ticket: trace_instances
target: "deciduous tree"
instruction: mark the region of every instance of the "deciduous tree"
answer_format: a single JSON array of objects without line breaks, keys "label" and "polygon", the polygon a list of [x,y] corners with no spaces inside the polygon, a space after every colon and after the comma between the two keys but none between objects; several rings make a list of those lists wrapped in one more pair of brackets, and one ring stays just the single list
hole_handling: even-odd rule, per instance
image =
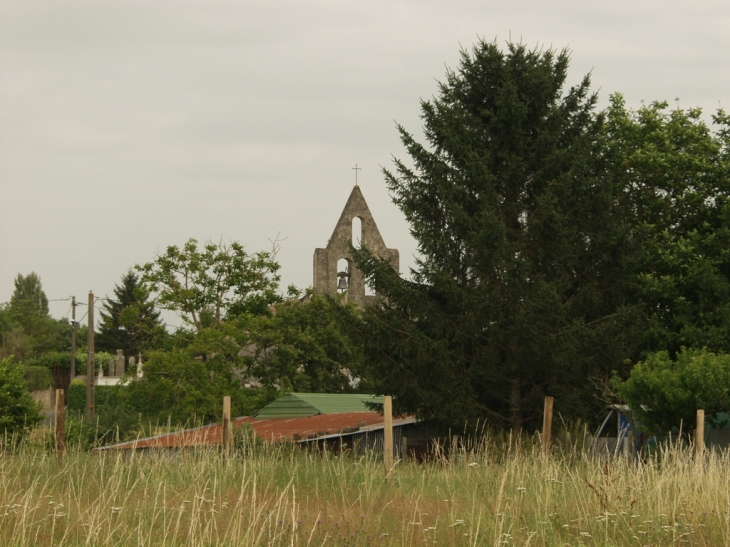
[{"label": "deciduous tree", "polygon": [[707,415],[730,410],[730,355],[713,353],[705,349],[688,349],[682,348],[673,360],[667,351],[654,353],[635,365],[629,378],[624,383],[615,377],[614,384],[620,397],[627,402],[644,429],[651,433],[662,433],[680,427],[686,432],[696,428],[696,410],[703,409]]},{"label": "deciduous tree", "polygon": [[191,239],[181,248],[170,246],[152,262],[136,267],[141,274],[140,284],[149,292],[155,295],[155,303],[161,308],[177,312],[185,323],[200,331],[209,326],[216,326],[226,317],[231,318],[244,313],[267,314],[269,304],[280,300],[277,290],[280,277],[278,273],[279,265],[276,261],[276,247],[270,252],[247,253],[242,245],[236,242],[215,244],[209,241],[199,250],[197,240]]},{"label": "deciduous tree", "polygon": [[704,122],[699,109],[669,109],[667,102],[655,102],[634,111],[627,108],[619,94],[613,96],[607,115],[606,129],[613,175],[624,188],[622,199],[631,215],[636,240],[644,251],[636,279],[640,300],[648,311],[643,351],[667,350],[672,357],[683,347],[708,348],[715,351],[730,351],[730,188],[730,119],[721,109],[713,117],[715,132]]},{"label": "deciduous tree", "polygon": [[351,335],[348,326],[358,321],[358,309],[352,304],[344,304],[330,296],[309,295],[308,301],[293,299],[277,304],[274,314],[253,319],[243,328],[250,335],[246,353],[251,374],[268,387],[275,387],[287,391],[334,393],[351,392],[355,390],[363,372],[361,343]]},{"label": "deciduous tree", "polygon": [[13,310],[20,314],[31,314],[38,317],[43,317],[47,316],[49,311],[48,304],[48,299],[42,289],[42,284],[39,276],[34,271],[26,276],[18,274],[14,282],[15,289],[11,298],[10,305]]},{"label": "deciduous tree", "polygon": [[66,318],[58,320],[48,315],[48,300],[42,288],[40,277],[34,272],[25,276],[18,274],[15,280],[15,288],[10,302],[0,305],[0,357],[12,356],[16,361],[35,357],[46,352],[62,351],[70,349],[71,325]]}]

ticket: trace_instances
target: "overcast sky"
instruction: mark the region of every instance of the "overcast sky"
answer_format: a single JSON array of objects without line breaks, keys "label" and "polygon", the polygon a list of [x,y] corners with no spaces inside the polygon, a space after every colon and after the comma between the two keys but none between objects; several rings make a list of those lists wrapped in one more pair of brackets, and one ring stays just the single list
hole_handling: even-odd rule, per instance
[{"label": "overcast sky", "polygon": [[[680,99],[681,107],[700,106],[708,113],[730,101],[730,2],[555,1],[405,2],[296,1],[0,0],[0,303],[10,299],[15,275],[37,271],[49,299],[109,295],[130,266],[154,259],[155,252],[190,239],[238,240],[250,251],[266,249],[277,235],[281,238],[282,285],[311,286],[313,248],[325,246],[354,183],[354,164],[360,165],[360,185],[388,246],[400,249],[403,272],[412,264],[415,245],[402,214],[391,202],[379,170],[404,154],[395,130],[396,121],[419,133],[419,99],[431,98],[447,66],[456,68],[460,47],[470,47],[479,37],[572,49],[571,84],[589,71],[604,106],[610,93],[621,91],[632,108],[644,101]],[[51,314],[62,318],[69,310],[69,302],[53,302]]]}]

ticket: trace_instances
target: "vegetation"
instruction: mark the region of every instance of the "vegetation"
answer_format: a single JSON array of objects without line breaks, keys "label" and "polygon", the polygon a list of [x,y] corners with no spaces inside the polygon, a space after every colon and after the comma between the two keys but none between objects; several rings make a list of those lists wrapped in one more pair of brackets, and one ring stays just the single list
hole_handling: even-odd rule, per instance
[{"label": "vegetation", "polygon": [[0,305],[0,357],[11,357],[18,362],[50,352],[59,351],[66,351],[70,350],[71,326],[67,319],[55,320],[48,315],[48,299],[43,290],[40,278],[36,273],[32,272],[26,276],[18,274],[14,282],[15,288],[9,303]]},{"label": "vegetation", "polygon": [[95,349],[104,351],[114,354],[117,350],[122,349],[125,356],[137,356],[145,349],[152,349],[163,344],[168,335],[160,319],[160,312],[155,309],[153,303],[149,301],[149,295],[139,283],[139,277],[131,269],[122,277],[121,284],[115,286],[114,293],[116,300],[108,298],[104,299],[98,334],[95,339]]},{"label": "vegetation", "polygon": [[537,447],[512,452],[488,440],[461,450],[456,458],[423,464],[398,462],[391,480],[384,480],[382,461],[377,457],[357,457],[302,452],[285,445],[249,445],[241,458],[226,462],[214,448],[171,454],[164,452],[144,455],[114,452],[90,454],[74,452],[60,460],[50,454],[18,451],[0,459],[0,503],[7,514],[0,521],[0,535],[7,546],[143,545],[210,545],[266,546],[303,545],[396,546],[439,545],[621,546],[685,544],[699,546],[726,545],[730,540],[727,491],[730,484],[730,461],[727,454],[710,453],[703,465],[692,460],[684,449],[668,448],[646,462],[593,460],[577,450],[542,458]]},{"label": "vegetation", "polygon": [[[145,375],[122,388],[111,416],[132,416],[153,421],[214,420],[218,415],[221,395],[233,396],[234,413],[250,413],[283,390],[330,392],[368,391],[395,395],[396,412],[415,413],[447,429],[482,420],[517,432],[538,427],[544,395],[555,396],[557,413],[567,420],[595,421],[610,392],[612,373],[620,398],[653,411],[636,410],[651,429],[678,427],[700,403],[710,412],[729,404],[711,381],[725,381],[719,364],[730,350],[730,118],[718,109],[710,129],[697,109],[671,109],[661,101],[631,111],[616,93],[605,111],[598,112],[588,76],[567,89],[569,53],[479,41],[447,75],[436,97],[421,104],[426,143],[419,143],[404,127],[398,127],[410,161],[395,160],[395,170],[384,172],[391,194],[411,225],[420,257],[408,281],[366,249],[353,249],[357,263],[382,298],[364,312],[335,299],[289,290],[287,297],[280,291],[276,241],[270,252],[248,253],[241,244],[188,241],[127,272],[103,305],[95,365],[106,367],[109,353],[144,354]],[[16,276],[13,297],[0,308],[0,355],[22,365],[33,385],[46,385],[38,366],[48,368],[55,387],[67,388],[71,325],[48,316],[48,301],[37,273]],[[160,308],[177,312],[185,324],[172,334],[160,322]],[[78,371],[85,369],[84,331],[78,330]],[[696,369],[713,376],[703,383],[686,376]],[[265,389],[253,393],[242,386],[255,378]]]},{"label": "vegetation", "polygon": [[627,109],[621,95],[614,95],[607,113],[606,136],[615,178],[621,181],[623,208],[630,215],[633,237],[643,252],[636,268],[637,299],[646,311],[646,320],[639,326],[643,331],[641,352],[668,351],[673,357],[682,347],[707,348],[713,351],[730,351],[730,255],[727,251],[730,241],[730,119],[721,109],[713,117],[715,132],[706,124],[699,109],[669,109],[666,102],[654,102],[635,111]]},{"label": "vegetation", "polygon": [[620,191],[604,152],[604,115],[595,112],[596,96],[590,93],[588,75],[575,87],[565,90],[569,53],[533,50],[511,43],[505,53],[494,43],[480,42],[462,56],[458,71],[448,71],[437,98],[421,103],[427,146],[417,142],[402,126],[398,129],[414,168],[396,159],[394,172],[384,171],[393,199],[409,221],[421,255],[410,282],[400,278],[387,264],[361,249],[355,258],[383,300],[366,315],[363,336],[368,341],[366,354],[378,392],[394,394],[398,411],[414,412],[449,426],[486,418],[519,431],[538,416],[544,395],[555,395],[561,413],[571,417],[595,415],[600,391],[586,379],[608,377],[636,348],[635,326],[640,310],[626,298],[632,279],[627,275],[634,253],[629,224],[618,204]]},{"label": "vegetation", "polygon": [[[25,360],[31,368],[41,367],[46,369],[50,375],[54,389],[63,389],[67,395],[71,379],[71,356],[70,352],[56,352],[45,353],[33,358]],[[85,355],[77,356],[77,365],[76,369],[79,373],[86,370]],[[98,359],[103,358],[103,354],[97,354],[94,356]]]},{"label": "vegetation", "polygon": [[0,443],[5,444],[9,438],[22,439],[29,431],[40,423],[43,419],[40,413],[40,405],[34,402],[30,394],[26,383],[23,377],[23,367],[16,364],[9,358],[0,358]]},{"label": "vegetation", "polygon": [[730,118],[721,109],[714,117],[716,132],[704,123],[699,109],[669,111],[666,103],[655,103],[631,112],[617,93],[606,112],[596,112],[587,77],[576,87],[564,90],[569,55],[512,44],[503,53],[495,43],[479,42],[471,52],[463,52],[459,69],[448,72],[436,98],[421,103],[427,144],[418,143],[402,126],[398,131],[411,160],[409,164],[396,160],[394,172],[385,171],[388,188],[411,225],[421,257],[408,282],[364,249],[355,254],[370,283],[386,298],[368,311],[360,334],[367,343],[365,355],[377,392],[395,394],[397,408],[456,427],[468,420],[486,419],[499,426],[537,427],[543,395],[555,396],[557,409],[567,419],[592,420],[603,405],[612,371],[626,379],[633,363],[656,351],[667,351],[672,358],[684,346],[730,352],[730,176]]},{"label": "vegetation", "polygon": [[155,295],[155,302],[160,308],[174,311],[179,314],[185,323],[200,332],[205,328],[219,326],[224,319],[231,319],[243,313],[263,314],[268,312],[268,305],[282,300],[277,291],[280,278],[278,274],[279,266],[275,260],[276,248],[271,252],[247,253],[242,245],[236,242],[215,244],[209,241],[199,250],[196,239],[190,239],[183,247],[169,246],[164,254],[158,255],[155,261],[136,267],[142,273],[140,284],[148,292]]},{"label": "vegetation", "polygon": [[50,371],[47,367],[41,366],[34,366],[32,365],[23,367],[23,377],[30,391],[38,391],[47,389],[52,386],[52,381]]},{"label": "vegetation", "polygon": [[651,433],[660,433],[669,431],[681,425],[685,433],[696,428],[696,409],[703,409],[709,415],[730,409],[730,355],[722,354],[714,354],[706,350],[682,349],[677,355],[675,360],[671,359],[669,353],[665,351],[649,355],[645,360],[636,364],[632,370],[630,377],[624,382],[614,380],[618,395],[629,404],[644,429]]},{"label": "vegetation", "polygon": [[362,347],[345,327],[358,320],[359,312],[353,304],[346,304],[337,299],[327,296],[307,294],[306,300],[292,299],[276,305],[274,314],[257,318],[242,327],[250,334],[250,354],[248,358],[250,374],[270,389],[276,386],[285,391],[339,393],[354,391],[358,385],[359,376],[364,373],[362,362]]},{"label": "vegetation", "polygon": [[222,355],[207,359],[195,359],[187,349],[165,352],[151,352],[144,367],[144,378],[130,383],[125,389],[125,403],[134,411],[142,414],[146,421],[166,423],[170,419],[173,424],[197,422],[209,423],[220,420],[223,395],[231,396],[232,402],[231,412],[236,416],[250,415],[276,397],[277,392],[272,390],[255,390],[245,388],[230,362]]},{"label": "vegetation", "polygon": [[42,289],[42,284],[39,276],[34,271],[26,276],[18,274],[14,282],[14,291],[10,303],[11,307],[17,312],[26,315],[40,317],[44,317],[48,315],[49,310],[47,297]]}]

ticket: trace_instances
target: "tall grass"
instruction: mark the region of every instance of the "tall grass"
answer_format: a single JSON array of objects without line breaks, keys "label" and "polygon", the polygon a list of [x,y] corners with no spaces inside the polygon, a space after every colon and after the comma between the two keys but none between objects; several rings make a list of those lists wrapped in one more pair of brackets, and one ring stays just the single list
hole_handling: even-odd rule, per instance
[{"label": "tall grass", "polygon": [[661,449],[645,462],[624,459],[596,460],[578,446],[556,451],[547,459],[530,443],[505,448],[486,439],[471,445],[453,447],[452,456],[424,464],[400,461],[390,479],[385,481],[381,460],[374,455],[358,458],[346,455],[309,453],[284,445],[251,446],[244,453],[226,460],[213,448],[178,453],[164,452],[132,453],[128,452],[72,453],[60,458],[45,452],[22,449],[0,456],[0,544],[4,546],[81,545],[319,546],[514,545],[548,546],[565,545],[730,545],[730,458],[727,453],[710,453],[700,462],[679,446]]}]

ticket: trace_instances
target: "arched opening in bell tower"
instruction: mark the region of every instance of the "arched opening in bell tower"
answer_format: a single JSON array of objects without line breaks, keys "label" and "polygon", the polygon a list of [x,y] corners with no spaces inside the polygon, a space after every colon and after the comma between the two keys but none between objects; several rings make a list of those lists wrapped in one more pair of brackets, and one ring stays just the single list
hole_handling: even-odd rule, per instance
[{"label": "arched opening in bell tower", "polygon": [[361,248],[362,240],[362,222],[361,218],[356,216],[352,220],[352,229],[351,238],[353,246],[357,249]]},{"label": "arched opening in bell tower", "polygon": [[349,289],[350,281],[350,267],[349,260],[342,258],[337,261],[336,291],[338,293],[343,293]]}]

